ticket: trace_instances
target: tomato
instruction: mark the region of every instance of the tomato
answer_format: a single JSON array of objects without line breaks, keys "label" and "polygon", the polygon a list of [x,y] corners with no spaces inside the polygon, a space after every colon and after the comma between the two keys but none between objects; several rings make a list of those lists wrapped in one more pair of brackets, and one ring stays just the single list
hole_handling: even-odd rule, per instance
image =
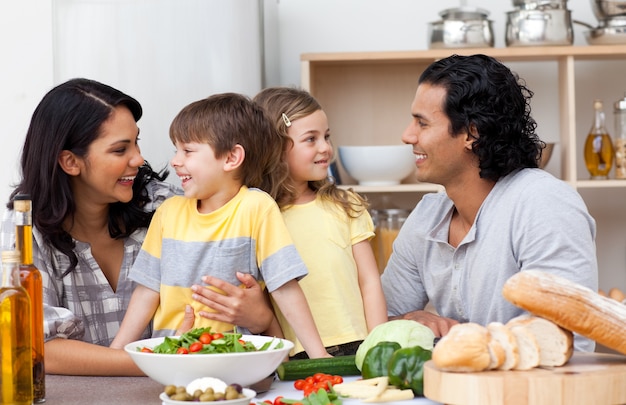
[{"label": "tomato", "polygon": [[305,380],[306,382],[306,383],[310,384],[314,384],[315,382],[314,377],[310,376],[308,378],[307,376]]},{"label": "tomato", "polygon": [[206,332],[201,335],[200,336],[198,339],[202,344],[210,344],[213,339],[210,333]]},{"label": "tomato", "polygon": [[213,341],[214,340],[225,338],[223,337],[225,336],[221,333],[213,333],[211,336]]},{"label": "tomato", "polygon": [[302,387],[302,391],[303,391],[305,396],[307,396],[306,392],[311,392],[315,389],[314,384],[315,383],[310,383],[305,381],[305,382]]},{"label": "tomato", "polygon": [[183,347],[179,347],[176,352],[176,354],[188,354],[189,352],[189,350],[187,348]]},{"label": "tomato", "polygon": [[153,353],[153,350],[152,349],[147,347],[143,347],[141,350],[141,352],[146,353]]},{"label": "tomato", "polygon": [[203,344],[200,342],[195,342],[190,345],[189,350],[191,352],[198,352],[202,350],[203,348]]},{"label": "tomato", "polygon": [[342,376],[336,375],[337,376],[333,376],[332,383],[334,385],[340,384],[343,383],[343,379]]},{"label": "tomato", "polygon": [[319,382],[323,380],[326,376],[326,374],[322,373],[315,373],[313,376],[313,378],[315,382]]},{"label": "tomato", "polygon": [[286,405],[283,401],[282,403],[283,396],[277,396],[274,400],[273,405]]},{"label": "tomato", "polygon": [[303,388],[305,384],[306,383],[304,379],[299,379],[294,382],[294,388],[297,390],[303,390]]},{"label": "tomato", "polygon": [[270,400],[264,400],[263,402],[264,404],[273,405],[273,402]]}]

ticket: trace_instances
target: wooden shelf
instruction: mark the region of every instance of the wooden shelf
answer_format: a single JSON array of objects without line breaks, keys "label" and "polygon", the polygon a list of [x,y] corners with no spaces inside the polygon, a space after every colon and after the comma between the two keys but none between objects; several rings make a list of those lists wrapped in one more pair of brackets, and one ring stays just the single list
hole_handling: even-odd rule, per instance
[{"label": "wooden shelf", "polygon": [[[467,55],[481,53],[495,57],[504,62],[527,63],[547,62],[552,65],[557,78],[554,84],[558,98],[554,107],[559,130],[558,139],[560,150],[560,177],[578,189],[602,189],[626,187],[626,181],[592,181],[582,175],[583,171],[579,169],[582,157],[576,131],[576,63],[582,61],[624,61],[624,71],[626,71],[626,45],[598,45],[594,46],[557,46],[493,48],[441,49],[416,51],[306,53],[301,55],[301,86],[311,92],[322,104],[328,116],[335,147],[343,145],[382,145],[399,143],[401,134],[410,120],[409,107],[413,99],[419,74],[433,61],[454,54]],[[438,191],[437,186],[405,184],[393,187],[373,188],[353,186],[356,191],[367,193],[394,193]],[[340,177],[349,183],[354,182],[340,165]]]}]

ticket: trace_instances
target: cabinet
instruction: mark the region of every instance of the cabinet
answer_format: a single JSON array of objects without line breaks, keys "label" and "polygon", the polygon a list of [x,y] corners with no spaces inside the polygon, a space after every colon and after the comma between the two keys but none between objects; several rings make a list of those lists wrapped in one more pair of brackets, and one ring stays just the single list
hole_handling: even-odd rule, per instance
[{"label": "cabinet", "polygon": [[[590,180],[583,161],[583,144],[592,121],[592,103],[594,98],[603,98],[611,135],[612,121],[612,103],[623,97],[626,89],[626,45],[604,45],[599,46],[562,46],[409,51],[330,53],[310,53],[301,55],[301,86],[311,92],[321,103],[328,116],[335,147],[343,145],[368,145],[399,144],[401,135],[410,119],[410,109],[420,73],[433,61],[454,54],[467,54],[483,53],[501,60],[526,81],[534,96],[531,102],[532,114],[538,122],[538,133],[544,141],[557,143],[549,167],[558,162],[553,174],[572,185],[583,196],[598,224],[598,256],[602,289],[613,286],[626,287],[626,231],[626,218],[615,221],[626,208],[626,180]],[[340,168],[342,183],[367,196],[376,204],[392,203],[403,208],[412,208],[423,193],[440,191],[440,186],[418,183],[412,178],[405,179],[402,184],[390,187],[366,187],[350,184],[354,181]],[[619,79],[610,79],[611,74]]]}]

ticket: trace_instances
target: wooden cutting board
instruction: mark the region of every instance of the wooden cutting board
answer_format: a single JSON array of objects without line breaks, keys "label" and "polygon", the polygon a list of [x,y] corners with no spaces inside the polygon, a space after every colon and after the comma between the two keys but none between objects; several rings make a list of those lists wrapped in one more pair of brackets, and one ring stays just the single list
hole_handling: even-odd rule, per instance
[{"label": "wooden cutting board", "polygon": [[626,404],[626,356],[611,354],[576,352],[567,364],[561,367],[547,368],[536,368],[526,371],[490,371],[471,373],[457,373],[441,371],[434,366],[432,361],[427,362],[424,368],[424,394],[429,399],[446,404],[460,405],[591,405]]}]

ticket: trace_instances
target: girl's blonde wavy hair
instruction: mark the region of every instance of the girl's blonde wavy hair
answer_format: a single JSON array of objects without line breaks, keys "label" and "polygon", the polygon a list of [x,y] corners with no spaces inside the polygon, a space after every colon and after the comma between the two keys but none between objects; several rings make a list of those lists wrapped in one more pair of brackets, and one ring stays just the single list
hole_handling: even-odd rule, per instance
[{"label": "girl's blonde wavy hair", "polygon": [[[293,141],[288,134],[288,123],[307,116],[323,108],[311,94],[304,90],[291,87],[269,87],[258,93],[253,100],[265,110],[279,135],[283,137],[285,146],[282,155],[282,161],[286,161],[286,154],[293,145]],[[358,217],[369,205],[365,198],[351,190],[345,190],[337,187],[333,179],[328,178],[318,181],[309,181],[307,186],[324,200],[339,204],[349,217]],[[281,209],[285,209],[294,203],[296,199],[296,192],[291,180],[287,179],[282,184],[281,190],[279,190],[276,200]]]}]

